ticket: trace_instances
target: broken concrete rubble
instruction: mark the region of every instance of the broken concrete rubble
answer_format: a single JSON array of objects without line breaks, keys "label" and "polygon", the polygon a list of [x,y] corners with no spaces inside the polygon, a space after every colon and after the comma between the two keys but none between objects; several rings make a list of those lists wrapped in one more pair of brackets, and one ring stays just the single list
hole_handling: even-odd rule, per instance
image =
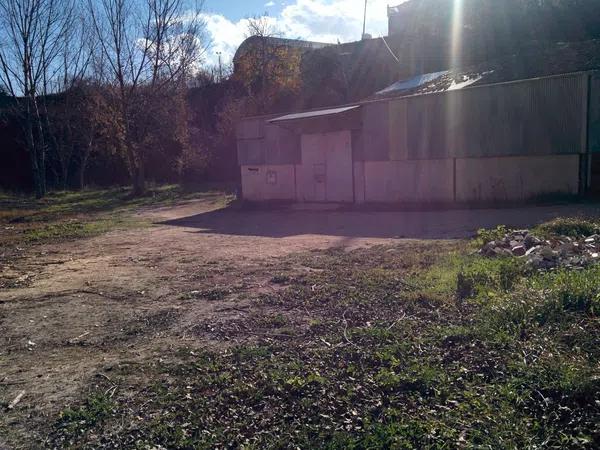
[{"label": "broken concrete rubble", "polygon": [[586,266],[593,263],[600,262],[600,235],[584,236],[577,238],[562,235],[552,236],[549,240],[544,240],[527,230],[516,230],[508,232],[503,238],[485,243],[478,252],[487,257],[513,256],[526,259],[527,264],[536,269],[547,270],[559,267],[578,268]]}]

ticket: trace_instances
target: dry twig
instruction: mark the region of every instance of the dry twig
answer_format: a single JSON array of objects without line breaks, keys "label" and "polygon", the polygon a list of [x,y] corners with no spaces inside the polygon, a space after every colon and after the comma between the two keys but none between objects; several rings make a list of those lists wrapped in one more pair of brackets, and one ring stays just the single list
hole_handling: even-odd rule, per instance
[{"label": "dry twig", "polygon": [[14,409],[14,408],[21,400],[27,391],[23,390],[19,392],[19,393],[8,406],[7,409],[10,410]]}]

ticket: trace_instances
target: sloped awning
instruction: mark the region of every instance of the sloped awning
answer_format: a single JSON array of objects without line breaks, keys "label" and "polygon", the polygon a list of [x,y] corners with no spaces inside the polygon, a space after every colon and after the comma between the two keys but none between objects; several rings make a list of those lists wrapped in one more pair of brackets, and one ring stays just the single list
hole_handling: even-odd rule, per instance
[{"label": "sloped awning", "polygon": [[361,105],[353,105],[351,106],[343,107],[327,109],[298,113],[290,114],[279,117],[269,120],[270,123],[275,123],[287,121],[306,119],[315,118],[340,114],[353,110],[360,108]]}]

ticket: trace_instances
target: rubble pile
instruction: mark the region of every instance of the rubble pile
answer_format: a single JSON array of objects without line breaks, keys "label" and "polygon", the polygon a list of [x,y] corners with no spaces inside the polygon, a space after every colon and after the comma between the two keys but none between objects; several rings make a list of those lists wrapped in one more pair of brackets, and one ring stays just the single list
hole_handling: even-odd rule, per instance
[{"label": "rubble pile", "polygon": [[524,258],[534,269],[550,269],[558,267],[583,267],[596,262],[600,262],[600,234],[584,237],[574,238],[567,236],[557,236],[544,240],[532,234],[527,230],[515,230],[505,234],[504,238],[488,242],[483,245],[479,253],[487,257],[514,256]]}]

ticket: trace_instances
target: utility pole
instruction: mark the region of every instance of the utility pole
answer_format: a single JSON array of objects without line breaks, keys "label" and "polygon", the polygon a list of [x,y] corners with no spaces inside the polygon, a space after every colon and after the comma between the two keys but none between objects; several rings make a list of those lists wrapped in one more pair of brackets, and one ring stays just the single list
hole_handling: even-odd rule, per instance
[{"label": "utility pole", "polygon": [[366,30],[366,26],[367,8],[367,1],[369,0],[365,0],[364,12],[363,29],[362,31],[361,40],[364,39],[365,34]]},{"label": "utility pole", "polygon": [[223,77],[222,70],[222,60],[221,58],[222,52],[219,51],[215,53],[218,55],[219,74],[219,80],[217,81],[221,82]]}]

